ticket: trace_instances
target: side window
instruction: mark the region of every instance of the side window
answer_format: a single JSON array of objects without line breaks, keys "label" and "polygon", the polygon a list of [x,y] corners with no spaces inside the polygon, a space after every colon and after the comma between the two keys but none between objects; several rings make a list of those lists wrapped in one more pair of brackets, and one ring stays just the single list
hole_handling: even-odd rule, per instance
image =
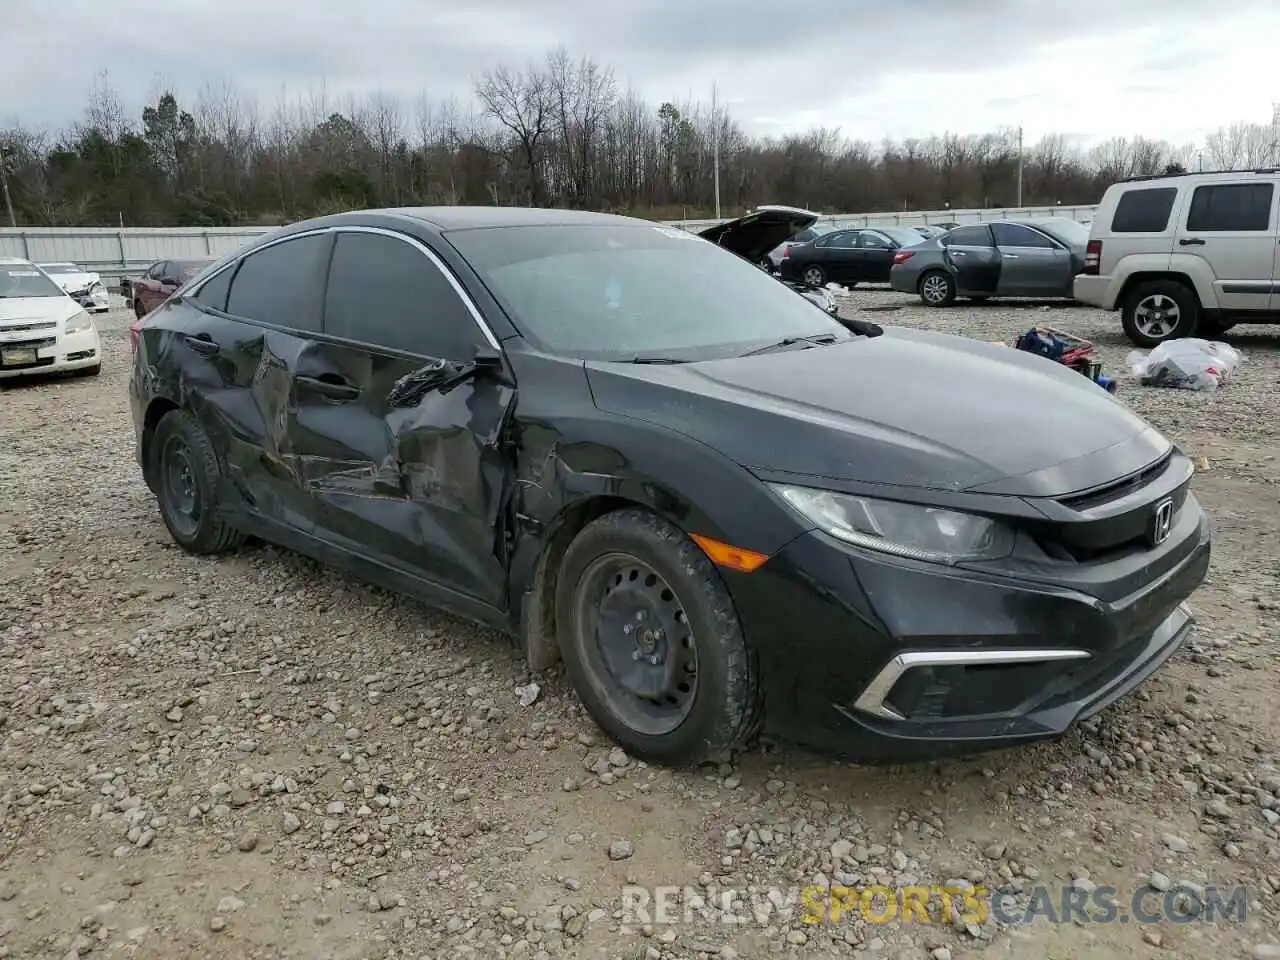
[{"label": "side window", "polygon": [[857,247],[867,249],[888,249],[893,245],[882,235],[873,231],[863,231],[858,236]]},{"label": "side window", "polygon": [[859,232],[855,231],[846,231],[832,234],[829,241],[823,245],[839,249],[852,249],[858,245],[858,240]]},{"label": "side window", "polygon": [[1132,189],[1124,192],[1118,202],[1112,218],[1111,233],[1159,233],[1166,230],[1177,194],[1177,188],[1172,187]]},{"label": "side window", "polygon": [[234,265],[223,270],[202,285],[199,291],[190,299],[219,311],[226,311],[228,295],[232,279],[236,271]]},{"label": "side window", "polygon": [[330,267],[324,307],[324,332],[341,338],[434,358],[469,361],[484,338],[469,310],[440,268],[411,243],[384,235],[355,232],[339,232]]},{"label": "side window", "polygon": [[145,278],[149,279],[158,280],[162,277],[166,265],[166,261],[158,261],[150,265],[145,274]]},{"label": "side window", "polygon": [[1007,246],[1041,248],[1054,248],[1054,244],[1040,233],[1025,226],[1009,223],[995,223],[990,226],[997,246]]},{"label": "side window", "polygon": [[1239,183],[1199,186],[1194,191],[1187,217],[1187,230],[1198,232],[1229,231],[1267,231],[1270,227],[1272,198],[1274,187],[1272,183]]},{"label": "side window", "polygon": [[278,243],[247,255],[242,261],[230,286],[226,309],[229,314],[279,326],[305,331],[319,331],[318,297],[322,278],[321,260],[329,241],[328,235],[312,235]]},{"label": "side window", "polygon": [[818,236],[811,227],[798,232],[791,238],[792,242],[803,243],[814,239]]},{"label": "side window", "polygon": [[985,225],[972,225],[953,228],[946,236],[944,241],[947,246],[962,246],[989,247],[993,246],[992,236],[989,228]]}]

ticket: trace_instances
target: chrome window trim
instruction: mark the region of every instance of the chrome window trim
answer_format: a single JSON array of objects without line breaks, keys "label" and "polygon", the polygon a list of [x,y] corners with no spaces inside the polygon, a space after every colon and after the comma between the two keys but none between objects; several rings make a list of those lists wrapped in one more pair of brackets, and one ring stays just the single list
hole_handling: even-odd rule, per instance
[{"label": "chrome window trim", "polygon": [[307,230],[272,239],[236,257],[200,281],[199,285],[191,289],[188,295],[197,297],[206,284],[227,270],[236,268],[246,258],[278,244],[311,236],[344,233],[363,233],[384,236],[403,242],[417,250],[442,274],[466,307],[472,319],[488,343],[495,351],[502,352],[501,343],[483,317],[473,299],[438,255],[418,239],[409,235],[389,228],[343,224]]}]

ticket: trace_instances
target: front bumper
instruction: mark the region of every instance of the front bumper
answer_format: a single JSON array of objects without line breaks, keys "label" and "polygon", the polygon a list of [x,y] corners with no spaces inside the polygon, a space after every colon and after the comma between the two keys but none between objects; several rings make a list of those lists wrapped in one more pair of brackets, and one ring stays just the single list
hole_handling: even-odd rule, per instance
[{"label": "front bumper", "polygon": [[102,361],[101,343],[96,328],[72,334],[13,334],[0,336],[0,379],[70,372],[98,367]]},{"label": "front bumper", "polygon": [[1184,602],[1205,577],[1211,553],[1208,523],[1199,510],[1179,539],[1156,548],[1162,571],[1137,591],[1108,602],[1072,586],[898,559],[851,547],[815,531],[801,536],[754,573],[727,575],[749,641],[757,652],[765,696],[766,729],[779,737],[852,759],[895,762],[975,752],[1056,736],[1131,691],[1154,671],[1192,634],[1194,621]]}]

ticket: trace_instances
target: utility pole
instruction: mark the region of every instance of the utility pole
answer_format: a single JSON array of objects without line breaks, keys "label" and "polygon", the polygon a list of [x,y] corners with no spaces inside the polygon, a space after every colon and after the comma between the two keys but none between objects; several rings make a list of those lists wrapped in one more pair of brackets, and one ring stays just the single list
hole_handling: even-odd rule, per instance
[{"label": "utility pole", "polygon": [[10,226],[16,229],[17,225],[14,208],[12,203],[8,179],[8,159],[11,153],[9,148],[0,145],[0,189],[2,189]]},{"label": "utility pole", "polygon": [[712,95],[713,147],[714,191],[715,213],[716,220],[721,218],[720,184],[720,168],[719,155],[721,134],[718,111],[717,91],[715,83],[713,85]]},{"label": "utility pole", "polygon": [[1015,206],[1020,209],[1023,205],[1023,129],[1020,125],[1017,129],[1018,144],[1017,149],[1017,184],[1016,201]]}]

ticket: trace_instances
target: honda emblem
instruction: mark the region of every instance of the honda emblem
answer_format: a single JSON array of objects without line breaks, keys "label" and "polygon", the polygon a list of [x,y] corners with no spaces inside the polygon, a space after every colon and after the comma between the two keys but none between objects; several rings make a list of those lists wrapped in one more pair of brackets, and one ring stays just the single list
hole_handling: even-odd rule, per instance
[{"label": "honda emblem", "polygon": [[1158,546],[1167,540],[1170,535],[1173,523],[1174,505],[1172,498],[1165,498],[1157,503],[1154,510],[1154,517],[1151,537],[1153,546]]}]

